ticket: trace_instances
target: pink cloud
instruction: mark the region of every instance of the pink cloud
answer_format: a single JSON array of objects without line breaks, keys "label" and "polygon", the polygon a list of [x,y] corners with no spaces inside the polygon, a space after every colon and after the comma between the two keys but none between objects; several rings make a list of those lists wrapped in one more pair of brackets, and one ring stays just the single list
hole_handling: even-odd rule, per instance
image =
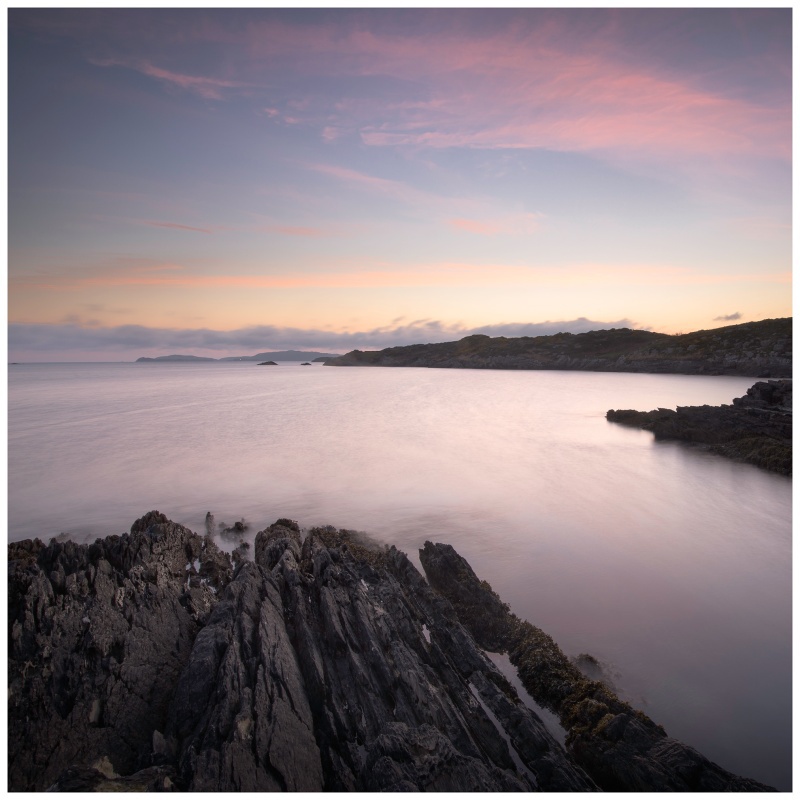
[{"label": "pink cloud", "polygon": [[378,177],[344,167],[316,163],[318,164],[306,164],[307,168],[371,192],[396,200],[410,204],[428,204],[442,201],[441,197],[417,189],[400,181]]},{"label": "pink cloud", "polygon": [[170,222],[147,221],[144,223],[150,226],[157,227],[180,230],[205,233],[206,234],[213,232],[209,229],[196,227]]},{"label": "pink cloud", "polygon": [[531,213],[509,215],[502,218],[481,220],[465,218],[452,218],[447,221],[451,227],[471,233],[491,236],[501,234],[522,234],[533,233],[539,229],[542,215]]},{"label": "pink cloud", "polygon": [[313,238],[317,238],[331,235],[321,228],[306,226],[276,225],[264,225],[258,227],[258,230],[263,232],[274,233],[290,236]]},{"label": "pink cloud", "polygon": [[[369,29],[371,16],[344,15],[340,20],[294,23],[268,15],[253,18],[236,30],[205,16],[180,33],[186,40],[226,44],[228,55],[222,76],[200,76],[156,66],[156,57],[141,61],[97,60],[96,64],[128,66],[171,86],[219,100],[225,91],[272,84],[268,77],[279,71],[344,79],[371,76],[395,78],[410,86],[407,97],[349,96],[345,87],[338,95],[292,97],[285,107],[303,112],[286,116],[275,100],[264,112],[289,124],[314,124],[327,142],[346,132],[358,132],[369,146],[524,148],[610,152],[623,156],[669,157],[679,165],[683,157],[777,156],[789,160],[791,153],[791,97],[778,95],[748,101],[714,88],[704,72],[675,65],[669,70],[620,52],[619,30],[625,25],[620,13],[609,13],[602,25],[578,36],[568,15],[544,13],[535,22],[510,15],[504,29],[469,33],[471,23],[423,26],[407,34],[389,24]],[[763,56],[761,69],[769,65],[769,56]],[[787,69],[780,61],[772,72]],[[427,11],[433,22],[439,12]]]},{"label": "pink cloud", "polygon": [[492,235],[499,232],[496,226],[492,224],[480,222],[476,220],[464,219],[452,219],[448,221],[452,227],[472,233],[487,235]]},{"label": "pink cloud", "polygon": [[241,88],[250,85],[246,83],[216,78],[184,74],[175,72],[158,67],[145,61],[137,62],[128,62],[110,59],[90,59],[90,63],[103,67],[119,66],[135,70],[143,74],[184,90],[193,92],[207,99],[221,100],[223,96],[221,89]]},{"label": "pink cloud", "polygon": [[[320,71],[339,76],[388,76],[425,85],[423,96],[401,100],[339,98],[324,126],[360,130],[364,143],[375,146],[510,148],[543,147],[562,150],[638,152],[650,155],[770,155],[789,159],[791,148],[791,112],[789,96],[777,104],[747,101],[703,86],[703,76],[673,69],[669,74],[645,63],[634,64],[619,56],[613,36],[614,20],[592,39],[576,40],[557,20],[533,30],[511,26],[501,33],[465,36],[457,26],[431,34],[402,35],[323,24],[298,26],[272,21],[251,26],[246,34],[247,50],[255,64],[289,63],[300,72]],[[296,53],[303,52],[303,62],[296,61]]]},{"label": "pink cloud", "polygon": [[582,263],[560,266],[532,267],[524,264],[444,262],[402,264],[373,262],[365,269],[339,269],[333,264],[319,272],[280,274],[200,274],[174,263],[132,263],[126,268],[124,261],[109,267],[98,266],[67,274],[47,274],[10,278],[9,285],[20,290],[79,291],[100,287],[137,287],[184,288],[221,290],[226,289],[382,288],[414,287],[565,286],[685,286],[751,283],[756,284],[791,284],[791,272],[724,274],[702,273],[692,269],[656,263],[617,265],[601,263]]}]

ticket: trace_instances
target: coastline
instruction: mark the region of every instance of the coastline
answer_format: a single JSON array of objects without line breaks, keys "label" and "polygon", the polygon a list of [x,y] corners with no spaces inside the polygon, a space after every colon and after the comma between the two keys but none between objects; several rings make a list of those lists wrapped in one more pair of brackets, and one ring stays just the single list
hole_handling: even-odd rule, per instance
[{"label": "coastline", "polygon": [[651,431],[657,440],[677,440],[706,447],[717,454],[787,476],[792,476],[792,380],[769,380],[755,383],[744,396],[733,399],[732,405],[679,407],[675,410],[661,408],[647,412],[632,410],[609,410],[606,415],[607,421]]},{"label": "coastline", "polygon": [[[296,523],[282,518],[257,535],[253,555],[238,547],[230,558],[212,541],[151,511],[132,525],[130,534],[108,537],[91,545],[27,540],[9,545],[10,698],[9,702],[10,782],[11,789],[59,789],[314,790],[588,791],[593,790],[769,790],[762,784],[735,776],[673,739],[642,713],[620,700],[606,684],[586,677],[544,632],[517,618],[451,547],[427,542],[420,554],[427,582],[397,548],[377,546],[361,534],[329,527],[312,529],[304,539]],[[565,752],[483,653],[508,651],[533,699],[556,712],[569,732]]]},{"label": "coastline", "polygon": [[354,351],[324,362],[324,366],[367,366],[530,370],[563,370],[660,374],[711,375],[734,375],[758,378],[789,378],[792,374],[792,318],[781,318],[673,335],[625,328],[593,331],[580,334],[561,333],[548,336],[510,338],[473,335],[454,342],[393,347],[378,351]]}]

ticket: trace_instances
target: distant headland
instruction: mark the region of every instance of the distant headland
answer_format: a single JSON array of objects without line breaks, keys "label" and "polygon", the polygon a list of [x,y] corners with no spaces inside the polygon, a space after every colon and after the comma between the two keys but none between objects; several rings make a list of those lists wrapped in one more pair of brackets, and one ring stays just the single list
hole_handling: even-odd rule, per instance
[{"label": "distant headland", "polygon": [[217,359],[190,355],[172,355],[152,357],[141,357],[136,359],[136,363],[143,362],[221,362],[244,361],[253,361],[257,362],[266,360],[281,361],[293,361],[324,360],[337,357],[337,355],[323,352],[288,350],[284,351],[263,352],[254,355],[225,357]]},{"label": "distant headland", "polygon": [[750,376],[765,378],[787,378],[792,376],[792,317],[751,322],[675,335],[626,328],[601,330],[578,334],[566,333],[545,336],[509,338],[473,335],[456,342],[391,347],[380,351],[355,351],[325,361],[326,366],[373,366],[540,370],[565,370]]}]

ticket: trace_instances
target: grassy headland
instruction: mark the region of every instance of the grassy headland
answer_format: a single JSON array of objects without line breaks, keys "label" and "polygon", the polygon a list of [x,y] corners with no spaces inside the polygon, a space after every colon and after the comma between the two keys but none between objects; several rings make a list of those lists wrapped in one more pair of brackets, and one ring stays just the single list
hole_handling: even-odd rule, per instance
[{"label": "grassy headland", "polygon": [[626,328],[594,331],[580,334],[562,333],[547,336],[510,338],[475,335],[453,342],[393,347],[378,351],[355,351],[324,361],[327,366],[378,366],[501,369],[544,369],[722,375],[745,375],[757,377],[792,377],[792,318],[780,318],[672,335]]}]

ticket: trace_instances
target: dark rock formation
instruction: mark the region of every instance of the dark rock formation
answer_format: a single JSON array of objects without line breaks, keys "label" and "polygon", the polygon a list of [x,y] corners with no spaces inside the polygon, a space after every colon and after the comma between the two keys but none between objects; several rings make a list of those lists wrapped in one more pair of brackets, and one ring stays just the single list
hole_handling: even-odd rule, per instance
[{"label": "dark rock formation", "polygon": [[767,320],[684,334],[670,335],[626,328],[595,331],[579,334],[561,333],[549,336],[509,338],[473,335],[456,342],[402,346],[367,352],[356,350],[340,357],[326,360],[325,366],[406,366],[447,368],[588,370],[596,371],[725,375],[747,375],[757,377],[790,377],[792,368],[792,319],[784,318]]},{"label": "dark rock formation", "polygon": [[606,791],[764,791],[770,788],[757,782],[733,775],[707,759],[692,748],[667,736],[663,728],[618,698],[606,684],[586,678],[549,636],[528,622],[521,621],[509,611],[487,583],[479,580],[469,565],[450,545],[426,543],[419,555],[430,585],[450,600],[460,621],[484,648],[508,650],[511,662],[517,666],[522,683],[536,700],[559,715],[562,724],[568,732],[567,749],[579,765]]},{"label": "dark rock formation", "polygon": [[89,545],[53,542],[45,548],[41,543],[17,543],[9,546],[9,786],[15,789],[46,789],[70,765],[89,766],[106,755],[117,773],[129,775],[141,767],[151,755],[153,731],[163,729],[175,685],[188,660],[196,636],[216,601],[216,593],[231,579],[230,563],[210,539],[201,537],[153,511],[133,524],[130,535],[109,537]]},{"label": "dark rock formation", "polygon": [[340,790],[559,791],[595,789],[595,785],[554,740],[458,622],[451,604],[432,590],[405,556],[393,548],[379,548],[354,532],[318,527],[302,539],[297,524],[284,518],[256,536],[254,562],[239,557],[235,573],[229,559],[212,543],[153,511],[132,525],[131,533],[92,544],[24,542],[9,545],[9,785],[12,790],[116,791],[137,789],[199,791]]},{"label": "dark rock formation", "polygon": [[757,383],[748,390],[745,396],[733,399],[733,405],[678,407],[676,411],[669,409],[659,409],[647,412],[628,410],[608,410],[606,417],[609,421],[650,430],[658,440],[673,439],[709,446],[711,451],[785,475],[792,475],[792,380],[771,380]]},{"label": "dark rock formation", "polygon": [[266,365],[276,365],[278,364],[274,361],[264,361],[266,362],[261,362],[256,365],[260,365],[258,366]]},{"label": "dark rock formation", "polygon": [[223,522],[219,523],[219,531],[221,536],[228,539],[240,540],[243,535],[250,527],[243,518],[230,526],[228,526]]},{"label": "dark rock formation", "polygon": [[[233,563],[212,542],[152,511],[133,524],[130,534],[109,537],[90,545],[38,540],[9,544],[9,786],[11,790],[152,791],[587,791],[599,788],[656,790],[760,790],[767,787],[729,774],[687,747],[667,737],[661,728],[617,698],[608,687],[585,678],[545,633],[517,619],[450,546],[427,544],[422,555],[431,586],[399,550],[375,545],[362,534],[328,527],[312,529],[304,539],[296,522],[283,518],[256,536],[253,562],[242,547]],[[570,733],[567,752],[554,740],[480,648],[509,649],[525,685],[538,700],[557,711]]]}]

